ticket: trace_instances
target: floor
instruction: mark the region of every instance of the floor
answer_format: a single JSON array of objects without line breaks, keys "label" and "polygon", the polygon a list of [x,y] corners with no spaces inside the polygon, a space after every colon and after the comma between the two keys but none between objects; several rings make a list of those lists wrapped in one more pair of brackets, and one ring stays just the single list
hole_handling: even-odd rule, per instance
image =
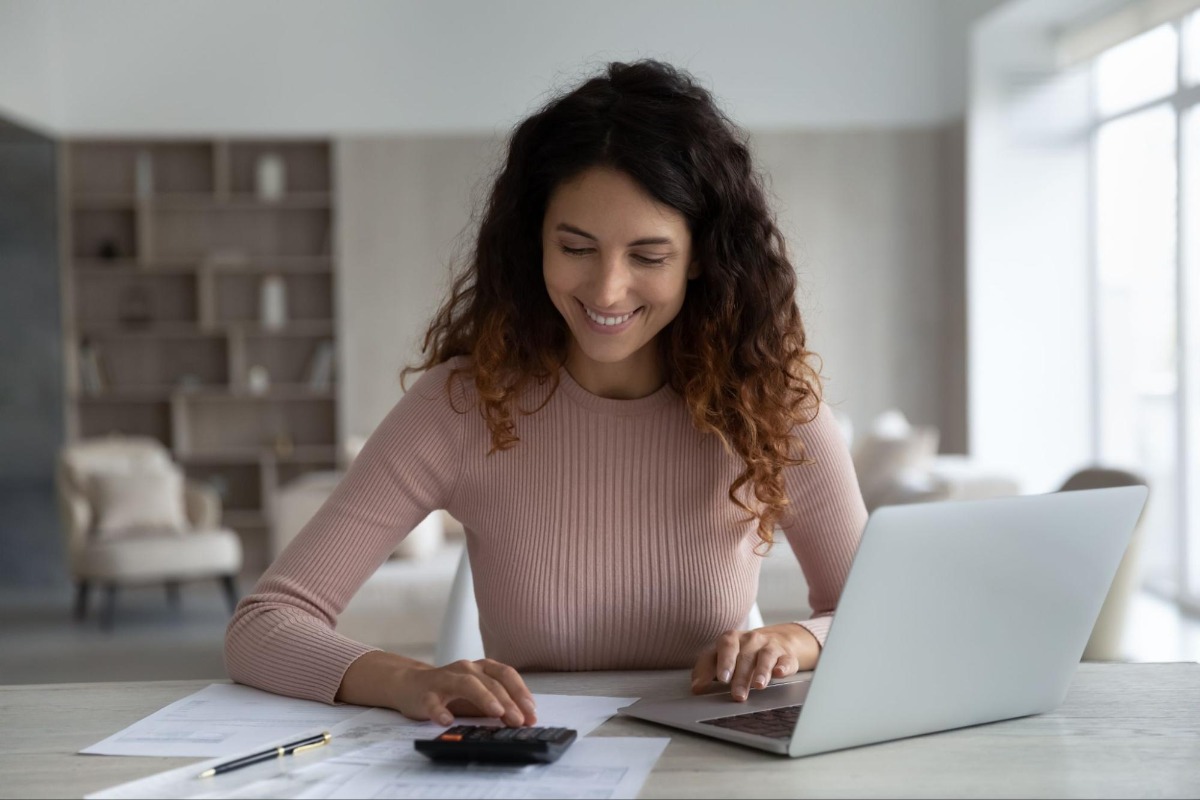
[{"label": "floor", "polygon": [[[55,591],[0,591],[0,684],[223,678],[222,644],[228,613],[218,585],[214,582],[184,585],[180,609],[170,609],[161,586],[125,590],[119,599],[114,631],[102,631],[95,617],[75,624],[71,615],[72,596],[66,587]],[[1131,609],[1126,646],[1129,661],[1200,661],[1200,620],[1182,617],[1170,603],[1142,593]],[[407,655],[430,661],[432,652],[411,652]]]}]

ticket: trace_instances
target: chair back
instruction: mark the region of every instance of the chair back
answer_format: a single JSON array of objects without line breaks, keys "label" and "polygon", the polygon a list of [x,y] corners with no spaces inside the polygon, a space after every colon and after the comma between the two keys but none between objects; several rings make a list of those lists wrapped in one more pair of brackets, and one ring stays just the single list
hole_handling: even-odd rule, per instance
[{"label": "chair back", "polygon": [[1133,472],[1116,468],[1088,467],[1075,472],[1064,482],[1059,491],[1067,491],[1117,487],[1135,485],[1147,485],[1147,481],[1141,476]]},{"label": "chair back", "polygon": [[[1118,661],[1125,658],[1122,645],[1132,596],[1141,586],[1141,552],[1143,538],[1140,521],[1145,515],[1144,509],[1116,573],[1082,657],[1086,661]],[[1148,484],[1144,477],[1132,471],[1114,468],[1093,466],[1077,470],[1064,482],[1059,491],[1073,491]]]},{"label": "chair back", "polygon": [[91,510],[87,483],[93,475],[108,473],[127,473],[144,469],[166,468],[172,464],[170,454],[162,443],[152,437],[114,435],[80,440],[64,445],[60,450],[55,479],[60,511],[69,554],[77,553],[84,545],[95,517]]}]

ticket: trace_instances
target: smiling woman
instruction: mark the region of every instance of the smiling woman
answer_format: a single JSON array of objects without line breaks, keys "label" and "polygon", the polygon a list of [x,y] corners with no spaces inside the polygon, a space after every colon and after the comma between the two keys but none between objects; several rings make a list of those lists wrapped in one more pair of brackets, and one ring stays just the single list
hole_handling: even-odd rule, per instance
[{"label": "smiling woman", "polygon": [[[571,330],[565,367],[578,383],[593,394],[625,400],[650,395],[665,383],[664,368],[655,345],[655,339],[683,306],[688,281],[699,276],[699,264],[691,260],[691,238],[686,219],[675,210],[656,201],[625,173],[610,168],[590,168],[579,176],[557,186],[548,203],[543,232],[543,274],[548,295]],[[639,237],[621,245],[649,222],[662,234]],[[592,234],[563,219],[579,220]]]},{"label": "smiling woman", "polygon": [[[231,623],[227,656],[233,678],[285,694],[396,708],[412,717],[447,721],[452,712],[501,716],[508,725],[530,725],[537,715],[518,669],[568,670],[692,667],[695,692],[723,681],[738,701],[770,680],[815,665],[867,516],[845,441],[825,405],[795,299],[796,277],[743,136],[692,78],[665,63],[615,63],[517,125],[491,192],[472,252],[425,335],[420,377],[366,443],[341,485],[267,573]],[[486,659],[435,667],[351,641],[333,631],[337,615],[378,564],[421,519],[442,508],[464,525]],[[808,579],[813,618],[739,631],[755,599],[761,559],[779,525]]]}]

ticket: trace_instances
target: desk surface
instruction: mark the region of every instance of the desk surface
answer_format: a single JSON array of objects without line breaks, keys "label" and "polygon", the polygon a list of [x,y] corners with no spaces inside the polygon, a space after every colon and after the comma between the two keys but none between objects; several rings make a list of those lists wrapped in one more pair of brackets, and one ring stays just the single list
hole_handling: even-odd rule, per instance
[{"label": "desk surface", "polygon": [[[797,759],[781,757],[623,717],[611,719],[593,735],[670,736],[672,740],[643,789],[642,797],[1066,797],[1194,797],[1200,794],[1200,663],[1170,664],[1081,664],[1064,705],[1051,713]],[[160,708],[215,681],[27,685],[0,687],[0,723],[7,736],[0,753],[0,797],[75,797],[202,759],[83,756],[76,753]],[[534,692],[637,696],[687,694],[686,671],[540,674],[525,676]]]}]

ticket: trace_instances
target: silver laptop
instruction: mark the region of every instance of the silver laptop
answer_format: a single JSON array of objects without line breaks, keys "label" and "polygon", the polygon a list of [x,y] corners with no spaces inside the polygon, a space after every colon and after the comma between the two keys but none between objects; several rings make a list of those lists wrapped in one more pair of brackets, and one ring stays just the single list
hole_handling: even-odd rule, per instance
[{"label": "silver laptop", "polygon": [[1061,704],[1148,495],[1145,486],[1124,487],[972,501],[951,501],[879,508],[870,516],[816,669],[805,677],[751,691],[747,702],[734,702],[728,690],[672,700],[639,700],[618,713],[794,757],[1045,712]]}]

